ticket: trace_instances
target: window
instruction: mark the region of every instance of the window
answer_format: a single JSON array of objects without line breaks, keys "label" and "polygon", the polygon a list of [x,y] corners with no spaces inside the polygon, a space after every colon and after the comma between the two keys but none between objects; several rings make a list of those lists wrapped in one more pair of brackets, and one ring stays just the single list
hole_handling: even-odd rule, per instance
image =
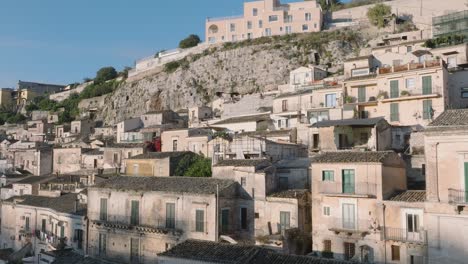
[{"label": "window", "polygon": [[418,233],[419,231],[419,217],[417,214],[413,214],[409,213],[407,215],[407,232],[410,233]]},{"label": "window", "polygon": [[100,218],[98,218],[102,221],[107,221],[107,199],[105,198],[101,198],[100,201]]},{"label": "window", "polygon": [[323,243],[323,248],[322,257],[329,258],[333,258],[332,248],[332,244],[331,240],[324,240]]},{"label": "window", "polygon": [[432,100],[424,100],[423,103],[423,119],[427,120],[432,119],[433,115],[432,102]]},{"label": "window", "polygon": [[166,228],[175,228],[175,204],[173,203],[166,203]]},{"label": "window", "polygon": [[394,80],[390,81],[390,97],[393,98],[398,98],[399,96],[399,84],[398,80]]},{"label": "window", "polygon": [[198,232],[204,232],[204,210],[196,210],[196,220],[195,231]]},{"label": "window", "polygon": [[331,212],[330,214],[330,207],[328,206],[324,206],[323,209],[323,215],[326,216],[330,216]]},{"label": "window", "polygon": [[173,151],[177,151],[178,149],[178,140],[174,139],[176,140],[173,140],[172,144],[173,142],[172,146],[173,144]]},{"label": "window", "polygon": [[247,208],[241,208],[241,229],[246,230],[248,229],[247,214]]},{"label": "window", "polygon": [[351,258],[353,258],[355,254],[355,245],[356,244],[352,243],[345,242],[344,245],[344,256],[345,260],[351,260]]},{"label": "window", "polygon": [[230,220],[229,222],[230,214],[230,210],[228,209],[222,209],[221,212],[221,231],[224,233],[229,231],[229,226]]},{"label": "window", "polygon": [[278,231],[283,231],[287,229],[289,229],[290,225],[290,212],[281,211],[280,214],[280,225]]},{"label": "window", "polygon": [[334,171],[330,171],[328,170],[326,171],[322,171],[322,181],[334,181]]},{"label": "window", "polygon": [[25,230],[28,231],[30,230],[30,218],[29,217],[25,217]]},{"label": "window", "polygon": [[272,35],[271,30],[270,28],[266,28],[265,31],[265,36],[271,36]]},{"label": "window", "polygon": [[363,133],[360,133],[360,141],[363,145],[364,144],[368,143],[369,138],[369,134],[365,132],[361,132]]},{"label": "window", "polygon": [[232,23],[230,25],[230,32],[235,32],[236,28],[236,25]]},{"label": "window", "polygon": [[288,104],[287,100],[282,100],[282,110],[283,112],[288,111]]},{"label": "window", "polygon": [[46,233],[46,224],[47,220],[46,219],[42,219],[41,228],[41,232]]},{"label": "window", "polygon": [[130,224],[133,225],[139,225],[139,201],[131,201],[131,213]]},{"label": "window", "polygon": [[422,77],[423,95],[433,94],[432,93],[432,76],[424,76]]},{"label": "window", "polygon": [[98,251],[99,249],[99,255],[101,256],[106,255],[107,239],[107,235],[105,234],[99,234],[99,246]]},{"label": "window", "polygon": [[258,14],[258,9],[257,8],[253,8],[252,13],[253,16],[257,16]]},{"label": "window", "polygon": [[278,21],[278,16],[276,15],[270,15],[269,18],[269,22],[274,22]]},{"label": "window", "polygon": [[398,122],[399,120],[399,104],[397,103],[391,103],[390,106],[390,121],[393,122]]},{"label": "window", "polygon": [[241,186],[244,187],[246,186],[246,177],[241,177]]},{"label": "window", "polygon": [[342,172],[342,189],[343,193],[353,194],[355,191],[355,181],[354,183],[355,175],[355,171],[352,169],[344,169]]},{"label": "window", "polygon": [[302,25],[302,30],[304,31],[308,31],[308,29],[309,29],[307,24],[303,24],[305,25]]},{"label": "window", "polygon": [[134,164],[133,167],[134,176],[137,176],[139,173],[139,164]]},{"label": "window", "polygon": [[391,257],[392,261],[399,261],[400,259],[400,247],[396,245],[391,245]]},{"label": "window", "polygon": [[293,16],[291,15],[287,15],[285,18],[284,22],[287,23],[291,23],[293,20]]},{"label": "window", "polygon": [[420,165],[422,166],[421,169],[421,175],[424,176],[426,175],[426,165],[424,164]]},{"label": "window", "polygon": [[406,86],[405,85],[406,89],[414,89],[415,87],[415,78],[408,78],[405,80]]},{"label": "window", "polygon": [[456,57],[448,57],[447,59],[447,63],[449,68],[457,67],[457,62]]},{"label": "window", "polygon": [[412,46],[407,46],[406,49],[407,53],[412,52],[413,48]]},{"label": "window", "polygon": [[461,98],[468,98],[468,87],[462,87],[461,90]]},{"label": "window", "polygon": [[289,119],[285,119],[285,127],[288,128],[289,126]]},{"label": "window", "polygon": [[370,71],[369,68],[366,68],[362,69],[354,69],[351,71],[351,75],[354,77],[355,76],[360,76],[369,75]]},{"label": "window", "polygon": [[263,21],[261,20],[258,21],[258,26],[259,28],[263,28]]},{"label": "window", "polygon": [[118,163],[118,153],[114,153],[113,156],[113,161],[114,163]]},{"label": "window", "polygon": [[277,122],[278,128],[281,128],[281,120],[278,120]]},{"label": "window", "polygon": [[314,149],[318,149],[320,145],[319,143],[320,141],[319,134],[314,134],[313,137],[313,147]]},{"label": "window", "polygon": [[325,106],[328,107],[336,107],[336,94],[326,94],[325,97]]},{"label": "window", "polygon": [[130,241],[130,263],[140,263],[139,258],[139,239],[137,238],[131,238]]},{"label": "window", "polygon": [[252,22],[250,21],[247,22],[247,27],[248,29],[252,29]]},{"label": "window", "polygon": [[66,227],[62,226],[60,228],[60,238],[64,238],[65,236],[65,228]]},{"label": "window", "polygon": [[305,13],[305,20],[307,21],[311,21],[311,13]]},{"label": "window", "polygon": [[366,102],[366,87],[359,87],[358,90],[358,102]]}]

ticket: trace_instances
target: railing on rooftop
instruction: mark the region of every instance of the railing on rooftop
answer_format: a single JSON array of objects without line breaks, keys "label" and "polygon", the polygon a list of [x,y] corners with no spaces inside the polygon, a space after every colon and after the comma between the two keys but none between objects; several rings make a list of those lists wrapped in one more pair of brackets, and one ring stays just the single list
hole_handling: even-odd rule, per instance
[{"label": "railing on rooftop", "polygon": [[330,181],[319,181],[319,191],[321,194],[336,195],[349,195],[354,196],[352,195],[365,196],[376,196],[377,192],[377,185],[373,183],[365,182],[350,183],[346,183]]},{"label": "railing on rooftop", "polygon": [[209,17],[205,20],[208,22],[213,22],[226,20],[239,19],[245,17],[242,15],[236,15],[234,16],[217,17],[211,18]]},{"label": "railing on rooftop", "polygon": [[401,242],[419,243],[426,244],[427,242],[427,231],[425,230],[418,230],[414,232],[410,232],[406,229],[398,228],[386,227],[388,228],[383,229],[381,234],[382,236],[382,240],[387,240],[385,241],[391,240]]},{"label": "railing on rooftop", "polygon": [[448,189],[449,195],[449,203],[454,204],[468,204],[468,191],[462,190],[452,189]]},{"label": "railing on rooftop", "polygon": [[437,17],[433,17],[433,25],[450,22],[458,20],[462,20],[468,18],[468,10],[464,10],[464,11],[457,12],[446,15],[439,16]]},{"label": "railing on rooftop", "polygon": [[404,65],[400,65],[396,66],[379,68],[378,73],[379,74],[386,74],[400,72],[408,71],[418,69],[431,68],[435,67],[446,66],[444,62],[440,60],[433,60],[431,61],[426,61],[422,63],[409,63]]},{"label": "railing on rooftop", "polygon": [[360,232],[369,232],[373,229],[370,221],[366,219],[346,219],[342,217],[337,217],[339,218],[331,218],[328,222],[328,229],[337,232],[348,232],[353,233]]}]

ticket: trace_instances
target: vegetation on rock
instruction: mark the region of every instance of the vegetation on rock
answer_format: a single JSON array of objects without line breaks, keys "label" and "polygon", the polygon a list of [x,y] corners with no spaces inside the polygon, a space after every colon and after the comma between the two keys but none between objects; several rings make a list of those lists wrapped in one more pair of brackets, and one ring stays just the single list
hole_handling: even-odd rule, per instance
[{"label": "vegetation on rock", "polygon": [[367,16],[371,24],[378,27],[378,28],[382,28],[386,26],[388,17],[391,15],[392,10],[390,6],[380,3],[368,9]]},{"label": "vegetation on rock", "polygon": [[180,41],[179,45],[179,49],[180,48],[184,49],[194,47],[198,45],[201,41],[200,37],[197,35],[191,34],[186,38]]}]

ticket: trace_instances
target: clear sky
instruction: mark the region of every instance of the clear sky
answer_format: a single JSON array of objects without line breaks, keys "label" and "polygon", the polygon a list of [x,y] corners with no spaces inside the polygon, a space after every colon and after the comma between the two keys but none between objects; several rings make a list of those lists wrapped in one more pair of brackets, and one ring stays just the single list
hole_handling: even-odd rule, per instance
[{"label": "clear sky", "polygon": [[[176,48],[179,41],[191,33],[197,34],[204,40],[204,22],[206,17],[212,17],[242,14],[242,0],[87,0],[4,0],[0,6],[0,87],[14,87],[18,80],[65,84],[82,81],[86,77],[94,77],[96,71],[102,66],[113,66],[119,70],[126,66],[133,66],[135,60],[139,58],[149,56],[162,49]],[[294,2],[289,0],[282,2]]]},{"label": "clear sky", "polygon": [[102,66],[114,66],[119,70],[126,66],[133,66],[135,59],[151,55],[158,50],[174,48],[178,45],[179,40],[192,33],[197,34],[204,38],[204,21],[207,16],[220,16],[241,14],[243,0],[131,0],[4,0],[0,6],[0,87],[14,87],[18,80],[23,80],[65,84],[80,81],[85,77],[94,77],[96,71]]}]

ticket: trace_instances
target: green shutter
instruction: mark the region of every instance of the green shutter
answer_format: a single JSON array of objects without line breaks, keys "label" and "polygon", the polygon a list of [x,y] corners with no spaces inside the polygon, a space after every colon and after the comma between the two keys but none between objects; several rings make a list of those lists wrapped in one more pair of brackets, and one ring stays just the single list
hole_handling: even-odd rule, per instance
[{"label": "green shutter", "polygon": [[139,225],[139,201],[131,201],[131,225]]},{"label": "green shutter", "polygon": [[399,121],[399,107],[398,103],[394,103],[390,104],[390,120],[391,122],[395,122]]},{"label": "green shutter", "polygon": [[322,174],[322,180],[325,181],[334,181],[334,171],[323,171]]},{"label": "green shutter", "polygon": [[204,210],[196,210],[196,232],[204,232]]},{"label": "green shutter", "polygon": [[166,227],[169,228],[175,228],[175,204],[173,203],[167,203],[166,206]]},{"label": "green shutter", "polygon": [[428,120],[428,119],[432,119],[432,111],[433,113],[432,106],[432,100],[427,100],[423,101],[423,119]]},{"label": "green shutter", "polygon": [[399,96],[399,85],[398,80],[394,80],[390,81],[390,97],[393,98],[398,98]]},{"label": "green shutter", "polygon": [[280,228],[278,229],[283,230],[288,229],[290,226],[290,212],[286,212],[282,211],[280,213]]},{"label": "green shutter", "polygon": [[60,237],[63,238],[65,237],[64,230],[65,232],[64,227],[65,226],[61,226],[60,229]]},{"label": "green shutter", "polygon": [[432,93],[432,76],[424,76],[422,77],[423,91],[423,95],[433,94]]},{"label": "green shutter", "polygon": [[366,102],[366,88],[364,87],[359,87],[358,90],[358,102]]},{"label": "green shutter", "polygon": [[354,170],[343,170],[342,181],[343,186],[342,187],[343,193],[353,194],[355,191],[355,184],[354,180],[355,176],[354,174]]},{"label": "green shutter", "polygon": [[100,203],[100,220],[103,221],[107,221],[107,199],[105,198],[101,198]]}]

